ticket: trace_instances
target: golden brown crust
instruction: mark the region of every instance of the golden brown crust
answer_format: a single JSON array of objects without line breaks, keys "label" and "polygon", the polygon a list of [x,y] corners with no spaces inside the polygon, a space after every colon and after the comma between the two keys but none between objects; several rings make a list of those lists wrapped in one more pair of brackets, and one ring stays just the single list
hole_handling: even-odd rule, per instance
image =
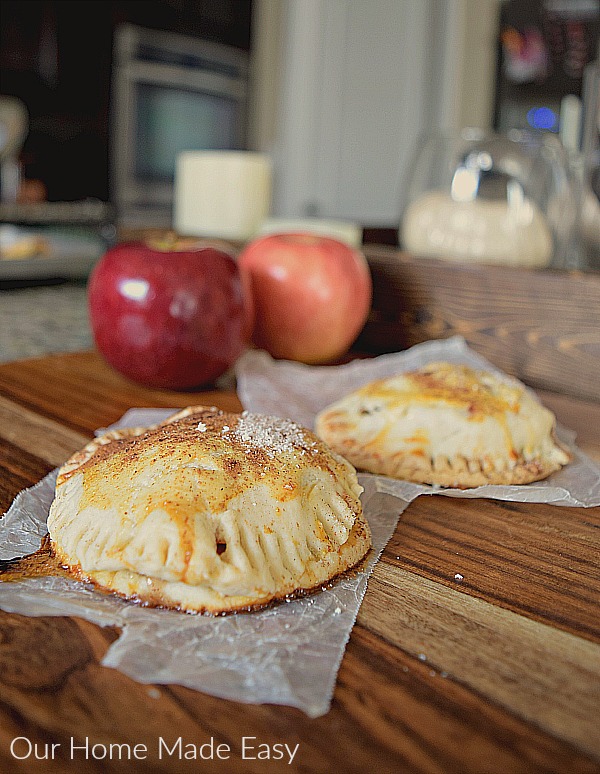
[{"label": "golden brown crust", "polygon": [[309,431],[288,420],[247,413],[237,414],[195,405],[152,427],[111,431],[73,455],[58,473],[57,487],[48,522],[54,553],[72,574],[125,597],[148,604],[199,612],[219,613],[263,605],[292,594],[308,592],[358,563],[370,548],[370,533],[359,502],[360,487],[354,469]]},{"label": "golden brown crust", "polygon": [[424,368],[368,384],[322,411],[316,419],[316,431],[330,446],[359,469],[413,482],[447,487],[468,488],[489,484],[520,485],[543,479],[567,463],[571,456],[556,440],[554,434],[554,417],[543,407],[515,380],[501,380],[493,374],[447,363],[431,363]]}]

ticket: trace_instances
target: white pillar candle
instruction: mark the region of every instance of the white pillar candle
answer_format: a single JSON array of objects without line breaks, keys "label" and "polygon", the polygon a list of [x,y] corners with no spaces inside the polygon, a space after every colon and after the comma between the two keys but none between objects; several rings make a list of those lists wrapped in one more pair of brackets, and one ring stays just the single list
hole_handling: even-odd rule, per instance
[{"label": "white pillar candle", "polygon": [[254,237],[260,225],[270,212],[272,185],[272,166],[269,157],[261,153],[246,151],[186,151],[178,155],[176,167],[174,206],[174,228],[180,235],[201,236],[244,241]]}]

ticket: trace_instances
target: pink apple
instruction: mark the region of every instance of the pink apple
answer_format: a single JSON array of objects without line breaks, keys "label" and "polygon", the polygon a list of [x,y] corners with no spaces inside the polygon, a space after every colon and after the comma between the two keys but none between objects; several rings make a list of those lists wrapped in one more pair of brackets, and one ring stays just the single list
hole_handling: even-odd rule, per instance
[{"label": "pink apple", "polygon": [[345,353],[363,328],[370,310],[372,295],[372,283],[367,261],[362,253],[335,239],[303,233],[285,233],[261,237],[248,244],[238,258],[238,264],[251,289],[255,314],[253,342],[275,357],[311,363],[321,363],[333,361]]},{"label": "pink apple", "polygon": [[120,244],[107,252],[93,270],[88,287],[90,320],[97,349],[114,368],[132,380],[151,386],[174,389],[190,389],[211,383],[231,366],[246,346],[250,332],[249,296],[243,292],[243,281],[234,259],[222,249],[183,242],[162,246],[138,242]]}]

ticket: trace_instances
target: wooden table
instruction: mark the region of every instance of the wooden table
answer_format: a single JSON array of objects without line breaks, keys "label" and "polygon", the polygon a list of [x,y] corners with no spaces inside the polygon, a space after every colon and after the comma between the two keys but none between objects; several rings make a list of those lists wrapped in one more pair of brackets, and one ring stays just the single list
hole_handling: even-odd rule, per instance
[{"label": "wooden table", "polygon": [[[313,720],[291,708],[241,705],[175,686],[144,686],[98,663],[117,633],[78,619],[44,617],[32,618],[0,612],[0,772],[212,771],[385,772],[600,772],[600,737],[597,724],[600,699],[600,540],[600,510],[422,496],[408,507],[372,576],[339,672],[332,708],[326,716]],[[78,353],[0,365],[0,513],[5,511],[18,491],[34,483],[92,436],[93,429],[113,422],[132,406],[174,407],[205,402],[234,410],[240,406],[233,392],[183,394],[140,388],[120,378],[93,353]],[[545,392],[542,399],[557,412],[559,421],[579,432],[580,447],[600,460],[600,405]],[[146,744],[149,758],[125,764],[70,758],[70,737],[80,746],[87,736],[91,742]],[[158,760],[155,753],[159,736],[203,744],[211,740],[231,746],[229,760]],[[256,737],[256,744],[300,744],[293,762],[242,758],[242,737]],[[17,761],[9,750],[13,738],[25,736],[43,753],[45,744],[57,744],[55,759]]]}]

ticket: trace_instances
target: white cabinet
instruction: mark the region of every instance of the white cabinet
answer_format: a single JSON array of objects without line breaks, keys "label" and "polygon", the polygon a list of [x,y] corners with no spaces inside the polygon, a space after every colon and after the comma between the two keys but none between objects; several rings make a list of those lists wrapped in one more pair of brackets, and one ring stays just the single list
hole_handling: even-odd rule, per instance
[{"label": "white cabinet", "polygon": [[273,215],[281,217],[311,216],[348,219],[374,226],[397,225],[402,208],[409,163],[421,132],[456,123],[460,94],[455,94],[463,58],[455,43],[464,39],[465,15],[471,0],[264,0],[258,5],[262,19],[257,38],[262,71],[256,83],[255,126],[259,126],[255,145],[273,156],[275,173]]}]

